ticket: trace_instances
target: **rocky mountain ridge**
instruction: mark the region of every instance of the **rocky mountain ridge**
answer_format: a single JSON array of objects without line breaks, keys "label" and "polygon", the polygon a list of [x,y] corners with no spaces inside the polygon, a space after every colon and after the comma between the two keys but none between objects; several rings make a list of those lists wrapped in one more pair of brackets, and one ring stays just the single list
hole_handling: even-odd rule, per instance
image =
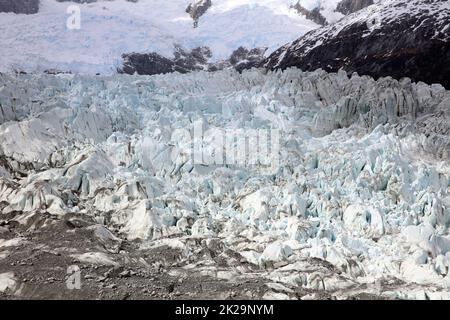
[{"label": "rocky mountain ridge", "polygon": [[410,1],[402,0],[395,0],[378,4],[359,11],[346,17],[334,24],[313,31],[274,52],[263,64],[267,69],[284,69],[295,66],[303,70],[314,70],[320,68],[330,72],[334,72],[343,69],[350,73],[355,72],[376,77],[391,76],[396,78],[409,77],[416,81],[423,81],[429,83],[440,83],[450,88],[450,2],[445,0],[414,0]]}]

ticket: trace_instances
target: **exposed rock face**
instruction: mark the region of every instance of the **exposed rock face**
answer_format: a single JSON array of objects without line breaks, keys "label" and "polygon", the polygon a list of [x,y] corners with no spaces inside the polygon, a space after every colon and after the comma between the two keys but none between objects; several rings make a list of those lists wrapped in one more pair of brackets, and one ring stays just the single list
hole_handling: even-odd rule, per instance
[{"label": "exposed rock face", "polygon": [[198,26],[199,19],[202,15],[206,13],[206,12],[212,5],[212,1],[210,0],[196,0],[188,5],[186,12],[190,14],[190,15],[194,21],[194,27]]},{"label": "exposed rock face", "polygon": [[256,67],[263,61],[266,48],[255,48],[250,50],[244,47],[240,47],[233,52],[229,59],[224,61],[213,64],[209,69],[212,71],[225,69],[229,68],[233,68],[239,72]]},{"label": "exposed rock face", "polygon": [[12,13],[23,14],[34,14],[38,12],[39,10],[39,0],[0,0],[0,12]]},{"label": "exposed rock face", "polygon": [[423,81],[429,83],[440,83],[450,89],[450,30],[449,26],[450,16],[450,2],[443,0],[432,0],[428,1],[416,0],[399,0],[391,2],[381,2],[376,7],[372,6],[345,18],[334,24],[311,32],[274,52],[263,64],[270,69],[284,69],[295,66],[305,70],[313,70],[321,68],[327,71],[336,71],[342,68],[348,72],[357,72],[375,77],[390,76],[396,78],[409,77],[416,81]]},{"label": "exposed rock face", "polygon": [[174,53],[174,70],[182,73],[186,73],[192,71],[206,70],[207,68],[208,61],[212,56],[211,50],[207,47],[201,47],[195,48],[189,51],[181,47],[177,46]]},{"label": "exposed rock face", "polygon": [[234,66],[237,71],[240,72],[247,69],[250,69],[257,66],[264,58],[264,54],[266,50],[265,48],[256,48],[249,50],[245,48],[241,47],[232,53],[230,58],[230,62],[232,66]]},{"label": "exposed rock face", "polygon": [[337,6],[336,11],[343,13],[345,15],[349,15],[347,14],[353,13],[371,5],[374,4],[374,0],[342,0]]},{"label": "exposed rock face", "polygon": [[301,5],[299,1],[296,4],[291,7],[295,9],[299,14],[302,14],[306,16],[306,18],[320,25],[324,26],[328,23],[327,22],[326,18],[320,13],[320,7],[317,7],[312,10],[308,10]]},{"label": "exposed rock face", "polygon": [[124,60],[123,65],[118,71],[120,73],[146,75],[165,74],[175,72],[185,73],[202,70],[209,71],[214,71],[226,69],[234,69],[240,72],[244,70],[259,66],[263,60],[266,48],[255,48],[250,50],[246,48],[241,47],[234,51],[229,59],[216,62],[209,61],[212,56],[211,50],[207,47],[199,47],[189,51],[181,47],[177,46],[174,53],[174,58],[170,59],[162,56],[156,53],[140,54],[142,53],[132,53],[123,55]]},{"label": "exposed rock face", "polygon": [[180,47],[176,47],[173,59],[166,58],[156,53],[140,54],[142,53],[132,53],[123,55],[124,62],[122,68],[118,70],[120,73],[146,75],[165,74],[175,72],[185,73],[193,71],[204,70],[208,70],[208,59],[211,58],[211,52],[209,48],[205,47],[199,47],[192,50],[188,51]]},{"label": "exposed rock face", "polygon": [[171,60],[164,57],[158,54],[154,53],[143,54],[139,53],[132,53],[128,54],[125,54],[122,56],[124,60],[123,67],[117,71],[120,73],[145,75],[162,74],[173,72],[174,64]]}]

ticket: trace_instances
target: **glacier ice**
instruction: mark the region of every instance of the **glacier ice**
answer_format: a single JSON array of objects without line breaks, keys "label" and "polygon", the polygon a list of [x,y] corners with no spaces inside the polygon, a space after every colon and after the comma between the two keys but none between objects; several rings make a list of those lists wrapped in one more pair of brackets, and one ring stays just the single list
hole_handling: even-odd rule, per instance
[{"label": "glacier ice", "polygon": [[[259,275],[269,282],[333,292],[365,285],[374,285],[381,281],[401,280],[406,284],[384,294],[406,297],[427,289],[427,295],[448,292],[450,276],[450,164],[449,159],[450,93],[441,86],[387,78],[376,80],[355,74],[350,77],[345,73],[305,72],[295,69],[275,72],[253,69],[241,74],[231,70],[154,76],[103,76],[23,74],[0,74],[0,215],[18,212],[22,224],[35,215],[47,213],[57,216],[85,214],[96,218],[95,235],[114,252],[122,239],[141,241],[143,249],[168,243],[184,252],[186,257],[196,253],[203,244],[189,239],[205,239],[204,246],[222,246],[239,254],[241,258],[260,269]],[[191,151],[203,143],[176,132],[191,132],[196,122],[205,129],[244,130],[280,130],[280,146],[271,160],[278,159],[277,171],[269,172],[260,169],[262,165],[205,165],[194,162]],[[92,252],[75,258],[115,266],[115,261],[103,254]],[[246,272],[238,268],[230,272],[219,269],[221,277],[229,278]],[[205,145],[214,140],[208,135]]]}]

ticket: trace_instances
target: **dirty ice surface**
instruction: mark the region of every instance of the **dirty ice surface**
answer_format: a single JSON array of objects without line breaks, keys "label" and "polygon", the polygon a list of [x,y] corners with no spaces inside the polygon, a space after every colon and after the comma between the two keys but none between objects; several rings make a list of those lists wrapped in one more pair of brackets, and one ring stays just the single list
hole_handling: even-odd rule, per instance
[{"label": "dirty ice surface", "polygon": [[[173,74],[148,77],[133,76],[27,75],[0,74],[0,216],[19,211],[22,222],[44,212],[58,217],[79,213],[93,216],[106,227],[94,231],[105,241],[121,238],[140,242],[142,249],[163,246],[181,250],[186,259],[198,253],[201,245],[225,247],[259,271],[253,274],[240,266],[223,272],[213,262],[200,258],[185,268],[232,281],[254,276],[263,278],[273,288],[302,288],[333,293],[336,297],[344,297],[351,291],[365,290],[390,298],[449,297],[450,234],[450,182],[449,125],[450,94],[439,85],[414,84],[407,79],[399,81],[388,78],[377,80],[343,73],[329,74],[322,71],[304,73],[293,68],[281,73],[253,69],[240,74],[233,71],[210,73]],[[200,148],[207,159],[215,158],[219,149],[214,147],[221,129],[244,138],[248,132],[278,132],[278,148],[269,148],[262,162],[249,162],[262,151],[246,143],[247,161],[232,163],[232,156],[222,164],[201,163],[195,160],[195,150]],[[90,252],[77,257],[82,260],[100,264],[115,264],[106,255]],[[0,290],[15,286],[14,275],[2,273]],[[197,125],[208,135],[194,137],[193,128]],[[5,251],[21,239],[0,244]]]}]

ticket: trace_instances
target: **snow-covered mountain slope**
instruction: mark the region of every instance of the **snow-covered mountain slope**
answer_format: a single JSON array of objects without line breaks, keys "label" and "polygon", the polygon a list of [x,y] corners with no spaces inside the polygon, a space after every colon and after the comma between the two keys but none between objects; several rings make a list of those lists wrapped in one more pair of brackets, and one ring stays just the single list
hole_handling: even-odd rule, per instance
[{"label": "snow-covered mountain slope", "polygon": [[358,72],[376,77],[385,76],[392,76],[397,78],[409,77],[417,81],[424,81],[428,83],[441,83],[450,89],[450,1],[444,0],[387,0],[378,3],[348,16],[334,24],[312,31],[303,37],[286,45],[275,52],[265,61],[265,66],[271,69],[284,68],[295,66],[305,70],[314,70],[318,68],[322,68],[328,71],[336,71],[342,68],[349,72]]},{"label": "snow-covered mountain slope", "polygon": [[[273,72],[255,69],[241,74],[234,71],[200,72],[154,76],[0,75],[0,217],[10,226],[21,226],[28,231],[22,233],[29,249],[41,245],[33,233],[71,217],[89,216],[115,233],[101,232],[115,244],[119,239],[138,240],[142,250],[136,260],[126,259],[127,245],[115,251],[99,246],[93,252],[65,241],[59,255],[75,257],[82,263],[116,265],[122,260],[150,269],[148,250],[160,248],[176,253],[176,263],[164,263],[164,274],[180,277],[195,268],[196,273],[242,283],[249,279],[259,279],[261,288],[278,288],[282,293],[266,293],[271,298],[300,298],[309,293],[343,298],[363,292],[391,298],[449,297],[450,233],[450,147],[448,137],[450,125],[450,92],[439,86],[387,78],[376,81],[366,76],[347,76],[345,72],[330,75],[322,71],[304,73],[296,69]],[[226,137],[241,138],[258,130],[280,130],[270,141],[279,145],[266,150],[263,143],[255,150],[248,135],[248,152],[243,162],[232,162],[236,155],[227,159],[226,165],[204,163],[205,159],[217,159],[219,130],[227,130]],[[78,242],[90,229],[78,222],[71,232],[79,232]],[[10,272],[10,266],[0,260],[1,271]],[[191,131],[212,130],[194,137]],[[203,159],[197,160],[194,151],[203,151]],[[266,159],[252,161],[263,153]],[[6,257],[15,253],[6,250]]]},{"label": "snow-covered mountain slope", "polygon": [[213,4],[200,18],[197,29],[193,27],[193,20],[186,10],[191,0],[142,0],[131,2],[123,0],[107,1],[100,1],[88,4],[79,4],[81,11],[81,30],[71,30],[66,27],[66,21],[70,16],[66,11],[71,2],[56,2],[56,0],[42,0],[38,14],[24,16],[10,13],[0,13],[0,70],[42,71],[46,69],[91,73],[112,73],[122,64],[121,55],[125,53],[138,52],[156,52],[167,57],[172,57],[174,43],[190,49],[201,46],[209,46],[213,54],[212,61],[228,58],[232,52],[241,46],[248,48],[269,47],[269,53],[310,30],[315,29],[318,25],[290,9],[291,0],[216,0]]},{"label": "snow-covered mountain slope", "polygon": [[[16,2],[12,0],[2,0],[0,4],[0,43],[5,44],[0,47],[0,71],[14,70],[33,71],[43,71],[48,69],[87,73],[114,73],[122,64],[121,54],[140,53],[154,53],[169,59],[174,56],[174,44],[189,50],[201,47],[209,47],[212,52],[211,63],[229,58],[234,51],[241,47],[251,50],[257,48],[268,48],[266,55],[271,53],[285,43],[319,27],[318,21],[308,13],[315,10],[328,23],[333,23],[344,16],[338,7],[346,1],[338,0],[225,0],[206,1],[182,0],[140,0],[136,1],[122,0],[107,1],[97,0],[87,1],[41,0],[37,14],[27,16],[1,12],[6,11],[33,13],[37,11],[37,1]],[[67,28],[66,23],[71,14],[67,13],[67,7],[76,4],[81,8],[81,30],[72,30]],[[345,8],[360,8],[368,3],[359,4],[360,0],[351,0],[349,5],[344,3]],[[304,11],[300,12],[296,9],[295,5],[300,5]],[[34,9],[30,10],[31,2]]]}]

